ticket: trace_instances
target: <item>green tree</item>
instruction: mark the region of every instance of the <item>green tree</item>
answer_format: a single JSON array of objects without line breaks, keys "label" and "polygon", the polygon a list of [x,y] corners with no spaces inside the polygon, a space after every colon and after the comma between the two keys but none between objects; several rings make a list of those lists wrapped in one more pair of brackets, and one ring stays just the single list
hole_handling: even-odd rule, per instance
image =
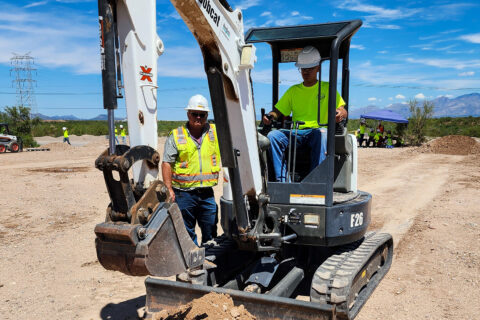
[{"label": "green tree", "polygon": [[39,118],[30,119],[30,108],[22,106],[16,107],[17,106],[11,107],[6,106],[4,112],[0,112],[0,122],[4,122],[8,124],[11,131],[13,135],[21,137],[24,147],[33,147],[38,146],[32,135],[32,128],[40,122]]},{"label": "green tree", "polygon": [[410,113],[409,123],[407,131],[407,139],[410,144],[416,146],[422,144],[425,140],[426,125],[428,120],[432,117],[434,108],[434,104],[428,100],[424,100],[422,107],[418,106],[418,101],[415,99],[409,101],[409,105]]}]

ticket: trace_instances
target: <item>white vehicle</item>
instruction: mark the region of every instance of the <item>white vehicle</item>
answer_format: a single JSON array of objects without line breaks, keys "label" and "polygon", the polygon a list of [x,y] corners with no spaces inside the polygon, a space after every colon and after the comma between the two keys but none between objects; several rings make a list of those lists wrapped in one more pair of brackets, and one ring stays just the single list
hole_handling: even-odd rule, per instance
[{"label": "white vehicle", "polygon": [[[98,259],[105,268],[133,275],[176,276],[177,282],[148,277],[146,281],[148,313],[189,301],[211,291],[226,293],[260,319],[353,319],[391,266],[394,242],[389,234],[366,232],[370,222],[371,195],[356,188],[357,159],[355,138],[335,123],[335,113],[338,67],[341,60],[341,93],[348,107],[349,93],[349,51],[351,39],[361,25],[360,20],[311,25],[250,29],[244,37],[242,12],[231,8],[225,0],[170,0],[199,43],[203,55],[226,180],[221,201],[221,222],[224,233],[212,247],[196,247],[187,234],[177,204],[169,201],[167,189],[157,177],[160,157],[156,150],[157,73],[157,59],[164,50],[163,43],[156,34],[155,1],[99,0],[104,107],[109,110],[110,146],[96,161],[96,167],[103,171],[111,202],[107,209],[106,222],[96,225],[96,246]],[[288,154],[290,183],[272,182],[268,139],[257,132],[254,103],[250,73],[257,59],[254,43],[268,43],[272,50],[272,106],[278,101],[278,64],[296,61],[299,50],[308,45],[316,46],[324,60],[329,62],[329,111],[328,126],[327,159],[310,172],[304,172],[309,166],[304,151],[290,150]],[[125,92],[131,147],[115,146],[113,139],[113,112],[122,87]],[[296,300],[297,296],[310,296],[310,302]],[[118,171],[120,180],[113,179],[112,171]],[[133,180],[127,173],[133,165]]]},{"label": "white vehicle", "polygon": [[4,153],[8,150],[14,153],[21,151],[22,151],[23,147],[22,141],[21,138],[10,134],[10,132],[7,124],[5,123],[0,123],[0,153]]}]

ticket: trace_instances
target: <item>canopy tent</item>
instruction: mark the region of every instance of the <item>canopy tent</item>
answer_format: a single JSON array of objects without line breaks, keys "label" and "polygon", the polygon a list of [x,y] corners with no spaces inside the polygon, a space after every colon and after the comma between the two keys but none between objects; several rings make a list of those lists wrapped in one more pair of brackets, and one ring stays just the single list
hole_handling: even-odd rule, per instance
[{"label": "canopy tent", "polygon": [[361,114],[360,118],[377,120],[381,120],[390,122],[401,123],[406,123],[410,122],[399,114],[390,110],[386,110],[382,109],[383,110],[378,110],[365,114]]}]

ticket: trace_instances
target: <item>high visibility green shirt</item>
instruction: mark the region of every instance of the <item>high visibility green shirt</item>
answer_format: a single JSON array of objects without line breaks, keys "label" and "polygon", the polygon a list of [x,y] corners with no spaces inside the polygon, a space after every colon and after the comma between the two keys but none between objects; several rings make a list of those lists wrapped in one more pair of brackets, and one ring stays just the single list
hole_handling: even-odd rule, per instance
[{"label": "high visibility green shirt", "polygon": [[366,127],[363,123],[363,126],[361,123],[360,128],[360,134],[362,134],[362,136],[365,132]]},{"label": "high visibility green shirt", "polygon": [[126,132],[124,128],[122,128],[121,131],[121,135],[122,137],[126,136]]},{"label": "high visibility green shirt", "polygon": [[63,132],[64,138],[68,138],[69,137],[68,132],[68,130],[64,130],[64,134]]},{"label": "high visibility green shirt", "polygon": [[211,187],[217,185],[219,174],[221,167],[220,153],[215,125],[210,124],[209,130],[202,139],[201,144],[197,148],[197,145],[190,136],[189,133],[183,126],[173,130],[172,132],[178,152],[177,158],[173,167],[172,178],[172,186],[179,188]]},{"label": "high visibility green shirt", "polygon": [[[319,126],[317,121],[318,109],[318,80],[315,86],[307,87],[302,83],[291,86],[285,93],[278,102],[275,107],[285,116],[292,114],[293,121],[303,121],[306,123],[300,126],[299,129],[310,128],[318,128]],[[320,123],[325,124],[328,122],[328,111],[329,83],[321,81],[321,88],[320,117]],[[338,108],[345,105],[345,102],[337,91],[336,104],[336,108]]]}]

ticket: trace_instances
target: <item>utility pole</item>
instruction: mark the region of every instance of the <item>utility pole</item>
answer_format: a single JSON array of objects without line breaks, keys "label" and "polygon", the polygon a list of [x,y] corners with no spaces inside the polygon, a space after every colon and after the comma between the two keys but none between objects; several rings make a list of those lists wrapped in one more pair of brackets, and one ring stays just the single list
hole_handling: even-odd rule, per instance
[{"label": "utility pole", "polygon": [[11,63],[10,75],[12,76],[12,85],[15,85],[16,90],[17,102],[17,106],[22,106],[30,108],[30,115],[37,113],[37,108],[34,89],[34,83],[36,83],[36,80],[32,79],[32,73],[38,69],[33,68],[34,62],[34,58],[31,56],[29,51],[27,54],[21,55],[13,53],[14,56],[10,59]]}]

